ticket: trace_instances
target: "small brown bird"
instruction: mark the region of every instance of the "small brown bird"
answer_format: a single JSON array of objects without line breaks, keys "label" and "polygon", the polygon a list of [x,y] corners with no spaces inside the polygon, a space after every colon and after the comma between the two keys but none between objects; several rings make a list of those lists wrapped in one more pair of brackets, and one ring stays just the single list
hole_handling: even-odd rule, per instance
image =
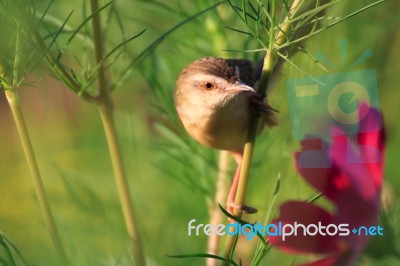
[{"label": "small brown bird", "polygon": [[[253,71],[252,62],[245,60],[225,59],[213,57],[207,57],[193,62],[183,69],[176,82],[174,97],[177,112],[184,127],[191,137],[206,146],[222,150],[230,151],[238,164],[227,202],[227,209],[231,214],[234,208],[243,212],[257,212],[253,207],[235,205],[235,198],[242,161],[243,149],[252,115],[261,115],[267,126],[271,127],[277,124],[273,109],[263,101],[264,97],[258,94],[254,88],[260,74]],[[264,127],[264,123],[260,123],[258,133],[261,133]]]}]

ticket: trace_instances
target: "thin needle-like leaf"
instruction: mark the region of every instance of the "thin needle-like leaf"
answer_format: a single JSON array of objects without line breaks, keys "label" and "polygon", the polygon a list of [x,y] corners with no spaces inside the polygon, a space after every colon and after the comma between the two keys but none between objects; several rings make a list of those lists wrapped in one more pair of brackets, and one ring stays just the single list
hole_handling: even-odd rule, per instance
[{"label": "thin needle-like leaf", "polygon": [[162,41],[176,30],[187,23],[200,16],[214,9],[218,6],[226,2],[228,0],[223,0],[193,15],[182,21],[177,24],[160,36],[155,40],[135,58],[132,61],[123,71],[122,69],[121,75],[117,78],[117,82],[110,86],[111,90],[123,83],[128,77],[133,67],[141,62],[145,58],[160,45]]},{"label": "thin needle-like leaf", "polygon": [[236,6],[234,5],[232,5],[232,9],[233,7],[237,13],[238,14],[240,14],[240,16],[247,26],[249,26],[248,22],[246,22],[244,18],[242,16],[240,12],[241,12],[246,15],[246,19],[247,17],[252,19],[253,21],[257,21],[258,19],[258,18],[247,12],[244,12],[244,9]]},{"label": "thin needle-like leaf", "polygon": [[[249,1],[248,3],[250,8],[256,17],[255,16],[257,22],[259,19],[259,13],[252,3]],[[259,5],[258,8],[259,10]]]},{"label": "thin needle-like leaf", "polygon": [[[244,0],[242,0],[242,15],[244,18],[244,20],[245,24],[249,25],[248,24],[247,14],[246,7],[246,1]],[[251,17],[250,14],[249,16]]]},{"label": "thin needle-like leaf", "polygon": [[[37,29],[38,29],[39,25],[43,22],[44,18],[48,15],[48,12],[54,1],[55,0],[50,0],[48,4],[43,12],[39,18],[39,19],[36,24],[34,28]],[[34,0],[31,0],[32,4],[34,4]],[[34,14],[37,14],[37,12],[34,12]]]},{"label": "thin needle-like leaf", "polygon": [[287,22],[293,23],[305,18],[311,16],[311,17],[320,12],[328,8],[337,4],[344,0],[334,0],[332,1],[327,3],[320,6],[314,8],[310,10],[288,19]]},{"label": "thin needle-like leaf", "polygon": [[311,196],[307,199],[305,200],[307,203],[311,203],[316,201],[317,200],[322,196],[324,195],[321,193],[317,193]]},{"label": "thin needle-like leaf", "polygon": [[227,29],[240,33],[255,37],[257,36],[255,36],[251,33],[237,29],[227,26],[226,27]]},{"label": "thin needle-like leaf", "polygon": [[229,4],[242,21],[245,22],[244,16],[243,18],[242,15],[239,11],[243,11],[241,9],[233,4],[231,0],[228,0],[228,2]]},{"label": "thin needle-like leaf", "polygon": [[174,255],[167,255],[169,254],[165,255],[170,258],[211,258],[229,263],[230,265],[239,266],[241,265],[239,264],[238,264],[232,260],[219,256],[210,254],[202,253],[192,253],[192,254]]},{"label": "thin needle-like leaf", "polygon": [[317,66],[321,68],[324,71],[328,73],[330,72],[326,67],[319,62],[317,58],[316,58],[310,53],[308,51],[301,47],[298,47],[297,49],[302,52],[306,54],[309,58],[311,58],[313,62],[317,64]]},{"label": "thin needle-like leaf", "polygon": [[101,12],[106,8],[112,4],[112,1],[109,2],[98,9],[85,18],[83,22],[79,25],[73,33],[68,39],[65,46],[68,46],[72,41],[75,37],[86,24],[97,14]]},{"label": "thin needle-like leaf", "polygon": [[[257,245],[256,251],[251,264],[253,266],[257,266],[265,256],[271,248],[271,247],[268,243],[267,245],[266,239],[263,238],[262,240],[260,239]],[[276,183],[274,192],[267,211],[265,217],[264,215],[263,225],[267,225],[271,219],[272,215],[272,209],[274,205],[281,186],[281,177],[279,172],[278,177]]]},{"label": "thin needle-like leaf", "polygon": [[3,265],[7,265],[16,266],[16,263],[13,257],[12,253],[3,236],[4,235],[0,235],[0,245],[1,247],[2,245],[5,256],[7,259],[5,260],[7,263]]},{"label": "thin needle-like leaf", "polygon": [[[243,225],[243,224],[247,224],[254,225],[254,224],[248,222],[238,217],[233,215],[230,213],[224,208],[219,203],[219,206],[222,212],[229,218],[236,221],[237,222]],[[257,237],[262,240],[265,240],[263,236],[257,231]]]},{"label": "thin needle-like leaf", "polygon": [[[8,239],[4,234],[0,233],[0,238],[1,238],[0,242],[1,242],[7,246],[8,250],[10,250],[9,247],[14,251],[20,260],[25,266],[29,265],[29,264],[19,250],[15,245],[15,244]],[[8,265],[7,263],[6,265]]]},{"label": "thin needle-like leaf", "polygon": [[135,35],[131,37],[117,45],[109,52],[108,52],[106,56],[104,57],[103,62],[106,60],[115,53],[118,49],[135,39],[142,35],[146,30],[147,29],[143,29],[142,31]]},{"label": "thin needle-like leaf", "polygon": [[314,81],[319,84],[324,85],[321,81],[317,80],[316,78],[309,74],[296,64],[288,58],[288,56],[281,54],[283,53],[277,52],[278,55],[287,62],[294,67],[300,71],[308,77]]},{"label": "thin needle-like leaf", "polygon": [[88,77],[82,87],[82,89],[80,93],[86,92],[87,90],[93,83],[96,79],[96,74],[100,66],[111,56],[120,48],[124,46],[126,44],[140,36],[147,30],[145,29],[139,33],[133,36],[119,44],[110,51],[101,61],[92,68],[90,73],[89,73]]},{"label": "thin needle-like leaf", "polygon": [[312,37],[313,36],[318,34],[352,17],[373,7],[386,1],[388,0],[379,0],[364,7],[341,18],[334,22],[312,33],[294,40],[293,40],[289,43],[284,44],[278,47],[277,48],[277,49],[281,49],[293,44],[301,42],[306,40]]},{"label": "thin needle-like leaf", "polygon": [[227,49],[222,50],[224,51],[229,52],[248,53],[263,52],[267,49],[265,48],[260,48],[258,49],[249,49],[243,50]]}]

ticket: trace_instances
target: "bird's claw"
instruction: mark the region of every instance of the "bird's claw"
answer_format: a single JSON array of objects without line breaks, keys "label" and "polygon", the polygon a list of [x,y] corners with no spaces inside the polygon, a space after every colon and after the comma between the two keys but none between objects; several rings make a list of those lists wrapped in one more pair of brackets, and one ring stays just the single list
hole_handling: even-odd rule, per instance
[{"label": "bird's claw", "polygon": [[233,202],[228,202],[227,210],[230,214],[234,215],[234,211],[239,212],[247,214],[253,214],[258,212],[259,211],[255,208],[250,206],[245,205],[237,204]]}]

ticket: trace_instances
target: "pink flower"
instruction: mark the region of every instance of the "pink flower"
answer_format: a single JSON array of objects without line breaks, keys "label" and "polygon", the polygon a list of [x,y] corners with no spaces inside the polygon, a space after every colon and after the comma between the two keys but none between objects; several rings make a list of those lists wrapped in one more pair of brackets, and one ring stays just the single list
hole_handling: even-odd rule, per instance
[{"label": "pink flower", "polygon": [[[287,236],[284,242],[280,236],[270,236],[269,240],[272,245],[289,253],[311,253],[324,255],[323,259],[302,265],[314,266],[333,265],[352,265],[367,244],[370,238],[363,233],[359,235],[352,232],[353,228],[376,226],[378,224],[381,188],[383,177],[384,145],[384,133],[381,116],[379,111],[365,104],[361,104],[359,110],[360,121],[357,136],[347,136],[344,131],[336,127],[332,131],[331,144],[316,138],[302,140],[302,148],[300,152],[295,153],[296,167],[301,176],[312,186],[320,192],[336,206],[335,210],[332,214],[316,204],[299,201],[288,201],[280,206],[280,216],[273,223],[291,224],[300,223],[306,225],[314,224],[322,226],[348,224],[348,235],[333,234],[324,236],[320,232],[313,236],[304,236],[301,230],[297,236]],[[330,226],[330,231],[334,234],[334,227]]]}]

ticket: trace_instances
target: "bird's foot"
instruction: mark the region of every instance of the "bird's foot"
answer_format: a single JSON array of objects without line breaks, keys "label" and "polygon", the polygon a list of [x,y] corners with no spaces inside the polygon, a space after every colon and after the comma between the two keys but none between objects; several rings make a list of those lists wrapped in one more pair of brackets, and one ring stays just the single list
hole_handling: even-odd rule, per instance
[{"label": "bird's foot", "polygon": [[237,204],[234,202],[228,202],[227,205],[227,210],[230,214],[235,215],[235,212],[238,212],[248,214],[253,214],[258,212],[259,211],[255,208],[250,206],[245,205]]}]

